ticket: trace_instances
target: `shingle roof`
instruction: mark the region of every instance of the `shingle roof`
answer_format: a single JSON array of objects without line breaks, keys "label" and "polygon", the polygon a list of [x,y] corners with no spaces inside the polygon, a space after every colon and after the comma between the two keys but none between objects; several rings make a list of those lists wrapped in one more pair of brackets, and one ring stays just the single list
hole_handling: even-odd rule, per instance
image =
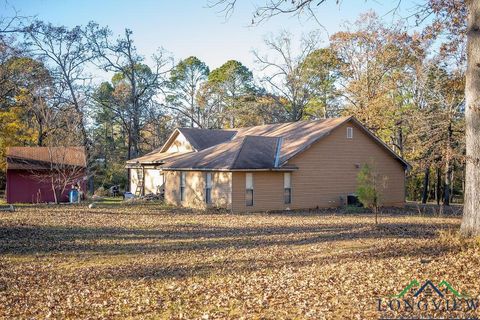
[{"label": "shingle roof", "polygon": [[243,169],[268,169],[274,167],[277,148],[279,144],[280,138],[276,137],[248,136],[243,136],[214,146],[197,152],[192,152],[168,159],[162,167],[167,168],[200,169],[213,169],[220,170]]},{"label": "shingle roof", "polygon": [[269,137],[283,137],[279,155],[279,164],[281,165],[298,153],[302,151],[314,142],[327,135],[335,128],[349,119],[351,117],[341,117],[339,118],[334,118],[309,121],[302,121],[287,123],[265,125],[239,129],[236,137],[247,135],[255,135]]},{"label": "shingle roof", "polygon": [[236,135],[230,140],[198,152],[194,152],[167,159],[162,167],[166,169],[210,169],[225,170],[248,169],[272,169],[281,167],[286,161],[312,144],[319,139],[325,136],[336,127],[349,119],[348,117],[310,121],[303,121],[288,123],[273,124],[235,129]]},{"label": "shingle roof", "polygon": [[149,164],[164,163],[167,159],[181,155],[186,153],[170,153],[162,152],[158,149],[157,149],[153,151],[141,157],[140,157],[133,159],[127,161],[127,164]]},{"label": "shingle roof", "polygon": [[[369,131],[353,117],[340,117],[335,118],[287,123],[273,124],[228,130],[186,129],[179,129],[193,146],[192,140],[201,141],[199,151],[167,156],[164,152],[154,152],[148,156],[149,162],[153,157],[165,169],[177,170],[198,169],[234,170],[239,169],[273,169],[286,168],[287,161],[310,147],[314,143],[326,136],[333,130],[347,121],[352,120],[364,129],[368,134],[389,151],[408,168],[409,164]],[[210,131],[212,135],[212,141],[207,141]],[[201,148],[210,144],[213,146],[206,148]],[[217,140],[222,142],[214,144]]]},{"label": "shingle roof", "polygon": [[44,168],[45,164],[54,163],[76,166],[86,167],[86,162],[85,147],[9,147],[6,149],[7,165],[7,169],[37,169]]},{"label": "shingle roof", "polygon": [[196,151],[199,151],[227,141],[231,139],[237,132],[234,130],[209,129],[189,128],[179,128],[178,130],[182,133]]}]

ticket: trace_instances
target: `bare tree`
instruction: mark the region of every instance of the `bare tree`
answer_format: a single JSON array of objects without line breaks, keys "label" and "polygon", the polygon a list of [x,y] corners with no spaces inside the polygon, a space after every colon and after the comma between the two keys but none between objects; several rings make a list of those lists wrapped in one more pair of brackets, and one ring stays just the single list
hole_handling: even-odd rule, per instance
[{"label": "bare tree", "polygon": [[82,28],[78,26],[71,29],[63,26],[58,27],[51,24],[40,21],[36,21],[21,30],[25,38],[26,44],[31,54],[51,67],[50,71],[57,87],[56,91],[59,99],[65,104],[73,106],[80,125],[80,132],[82,136],[82,143],[88,152],[90,144],[85,122],[85,111],[88,87],[87,82],[89,78],[85,73],[86,64],[94,58],[83,34]]},{"label": "bare tree", "polygon": [[158,92],[162,90],[166,82],[166,76],[171,68],[171,58],[169,58],[164,50],[159,50],[151,58],[154,66],[150,67],[144,63],[144,57],[138,54],[132,38],[132,30],[126,29],[123,36],[116,39],[112,39],[112,32],[107,28],[102,28],[93,22],[88,25],[86,33],[96,58],[96,62],[102,69],[108,72],[114,72],[120,81],[124,82],[128,88],[129,94],[127,98],[129,103],[128,108],[124,108],[129,119],[123,120],[128,130],[128,159],[137,157],[140,153],[140,147],[142,120],[148,109],[152,105],[153,99]]},{"label": "bare tree", "polygon": [[299,53],[295,55],[295,48],[292,48],[292,35],[285,30],[275,37],[265,38],[265,44],[274,57],[266,55],[262,56],[258,51],[253,51],[257,62],[261,66],[261,70],[266,74],[262,80],[270,90],[274,92],[274,98],[278,106],[283,108],[291,121],[299,121],[304,115],[306,107],[313,97],[311,82],[312,79],[309,74],[308,65],[303,62],[318,48],[319,42],[319,34],[314,32],[304,36],[301,40],[301,44],[299,49]]}]

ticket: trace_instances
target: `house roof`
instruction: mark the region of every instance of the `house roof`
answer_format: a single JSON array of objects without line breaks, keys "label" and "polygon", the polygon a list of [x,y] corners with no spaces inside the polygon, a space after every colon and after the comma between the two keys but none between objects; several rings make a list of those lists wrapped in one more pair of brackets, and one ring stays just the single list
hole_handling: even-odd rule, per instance
[{"label": "house roof", "polygon": [[177,137],[181,133],[187,140],[195,151],[200,151],[219,144],[229,140],[236,134],[236,131],[232,130],[211,129],[189,128],[176,128],[162,147],[156,149],[138,158],[128,160],[127,164],[131,165],[140,164],[156,164],[161,163],[170,158],[184,153],[167,153],[166,151],[171,144]]},{"label": "house roof", "polygon": [[232,130],[210,129],[208,130],[196,128],[179,128],[178,130],[182,133],[196,151],[203,150],[213,146],[227,141],[231,139],[236,133],[236,131]]},{"label": "house roof", "polygon": [[166,160],[162,168],[181,168],[191,170],[226,170],[251,169],[269,169],[275,166],[276,153],[281,139],[277,137],[249,136],[243,136],[234,139],[197,152],[188,153]]},{"label": "house roof", "polygon": [[173,153],[161,152],[160,149],[157,149],[153,151],[140,157],[133,159],[127,161],[127,164],[155,164],[164,163],[167,159],[181,155],[186,154],[184,153],[176,153],[178,152]]},{"label": "house roof", "polygon": [[[409,164],[353,117],[341,117],[335,118],[287,123],[273,124],[228,130],[212,130],[212,141],[223,141],[208,147],[195,151],[175,155],[159,152],[151,153],[149,157],[155,158],[162,168],[168,170],[234,170],[251,169],[268,170],[295,169],[287,166],[287,162],[296,155],[306,150],[317,141],[329,135],[335,128],[348,121],[352,120],[368,133],[374,140],[385,148],[407,168]],[[187,129],[188,133],[184,134],[187,140],[194,139],[199,140],[197,136],[201,136],[204,141],[211,130],[203,129]],[[213,142],[205,143],[201,146],[205,147]],[[183,128],[178,131],[184,133]],[[143,159],[138,157],[137,161]]]},{"label": "house roof", "polygon": [[160,152],[165,152],[171,144],[175,139],[179,133],[183,134],[195,151],[199,151],[227,141],[229,140],[236,134],[236,130],[211,129],[189,128],[177,128],[172,134],[162,148],[160,148]]},{"label": "house roof", "polygon": [[55,163],[74,166],[86,167],[86,156],[84,147],[10,147],[6,148],[7,166],[8,169],[44,169],[46,164]]}]

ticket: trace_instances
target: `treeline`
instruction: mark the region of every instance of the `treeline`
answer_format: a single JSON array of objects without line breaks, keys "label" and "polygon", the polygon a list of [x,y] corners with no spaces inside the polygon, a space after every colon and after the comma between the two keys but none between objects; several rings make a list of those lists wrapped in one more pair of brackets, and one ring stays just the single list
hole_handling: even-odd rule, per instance
[{"label": "treeline", "polygon": [[[109,29],[92,22],[85,26],[69,27],[52,25],[42,21],[29,22],[19,18],[5,19],[0,23],[0,172],[3,187],[5,171],[4,153],[7,146],[20,145],[82,145],[87,148],[90,166],[97,187],[126,183],[125,161],[160,147],[174,127],[228,128],[279,122],[326,118],[352,114],[413,165],[407,180],[407,193],[410,200],[436,201],[448,204],[462,199],[464,187],[464,84],[465,80],[464,39],[444,46],[440,36],[431,28],[410,33],[402,23],[386,23],[374,13],[366,13],[330,37],[328,45],[322,44],[319,32],[310,32],[298,40],[285,31],[266,38],[264,51],[253,51],[259,71],[255,73],[239,61],[231,60],[213,70],[195,55],[175,62],[162,48],[148,58],[135,47],[133,33],[127,29],[122,35],[114,35]],[[91,74],[104,75],[110,80],[98,83]]]}]

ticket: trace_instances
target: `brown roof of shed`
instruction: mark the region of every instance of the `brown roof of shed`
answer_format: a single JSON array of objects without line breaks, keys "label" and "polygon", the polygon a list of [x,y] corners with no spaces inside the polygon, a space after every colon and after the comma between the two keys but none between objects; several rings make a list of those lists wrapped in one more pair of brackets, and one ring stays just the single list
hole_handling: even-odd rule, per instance
[{"label": "brown roof of shed", "polygon": [[86,156],[84,147],[9,147],[6,149],[7,165],[7,169],[36,169],[45,168],[45,164],[55,163],[74,166],[86,167]]}]

